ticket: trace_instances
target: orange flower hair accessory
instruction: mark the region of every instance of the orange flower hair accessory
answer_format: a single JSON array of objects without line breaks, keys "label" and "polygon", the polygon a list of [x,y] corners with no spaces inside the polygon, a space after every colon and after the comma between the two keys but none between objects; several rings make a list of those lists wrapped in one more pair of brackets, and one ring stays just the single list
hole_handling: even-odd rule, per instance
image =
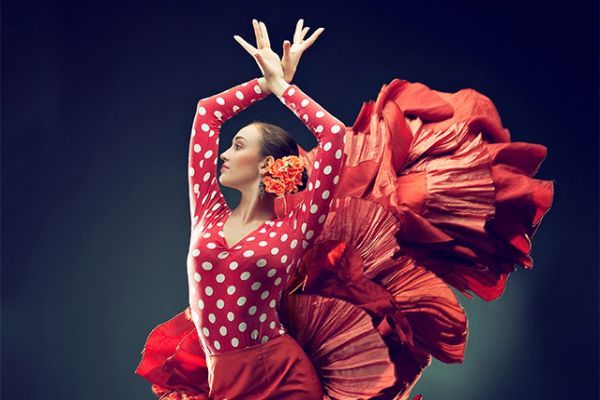
[{"label": "orange flower hair accessory", "polygon": [[277,194],[277,197],[283,197],[286,211],[287,214],[287,206],[284,195],[296,193],[298,192],[298,187],[302,182],[302,173],[304,169],[304,164],[301,158],[294,155],[290,155],[275,160],[275,162],[269,166],[267,173],[262,180],[265,186],[264,191]]}]

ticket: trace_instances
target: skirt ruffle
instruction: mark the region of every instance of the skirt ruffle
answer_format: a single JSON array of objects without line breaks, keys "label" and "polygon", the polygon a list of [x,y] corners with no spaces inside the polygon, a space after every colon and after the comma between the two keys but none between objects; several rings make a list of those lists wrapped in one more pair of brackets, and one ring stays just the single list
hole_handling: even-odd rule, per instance
[{"label": "skirt ruffle", "polygon": [[203,350],[194,324],[191,317],[190,307],[186,308],[167,321],[160,324],[153,329],[148,336],[141,352],[142,358],[135,371],[137,375],[142,376],[152,384],[151,389],[153,393],[163,400],[198,400],[209,399],[208,395],[210,388],[208,382],[208,371],[205,354]]},{"label": "skirt ruffle", "polygon": [[[430,363],[432,356],[445,363],[463,362],[468,333],[468,319],[451,287],[470,299],[474,294],[486,301],[495,300],[503,294],[509,275],[519,266],[530,270],[533,266],[531,255],[532,238],[552,204],[554,193],[554,181],[533,178],[548,153],[544,145],[511,141],[509,129],[504,128],[492,100],[471,88],[449,93],[433,90],[421,83],[395,79],[382,87],[376,101],[364,102],[353,126],[346,129],[346,161],[324,229],[300,265],[295,292],[342,299],[366,311],[387,344],[396,369],[396,380],[382,398],[407,398],[422,372]],[[301,203],[304,192],[293,194],[295,204]],[[310,161],[314,156],[314,149],[304,155]]]}]

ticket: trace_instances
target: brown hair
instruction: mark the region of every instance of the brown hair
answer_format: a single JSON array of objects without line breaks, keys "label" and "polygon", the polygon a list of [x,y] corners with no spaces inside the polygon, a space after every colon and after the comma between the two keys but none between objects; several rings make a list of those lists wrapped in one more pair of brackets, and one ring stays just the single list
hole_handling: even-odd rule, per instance
[{"label": "brown hair", "polygon": [[[260,156],[263,158],[269,156],[271,156],[276,159],[292,155],[297,156],[299,155],[298,146],[293,137],[284,129],[276,125],[262,121],[256,120],[251,123],[257,126],[261,133],[261,145]],[[305,167],[302,173],[302,183],[298,187],[298,192],[305,190],[308,179],[308,174]]]}]

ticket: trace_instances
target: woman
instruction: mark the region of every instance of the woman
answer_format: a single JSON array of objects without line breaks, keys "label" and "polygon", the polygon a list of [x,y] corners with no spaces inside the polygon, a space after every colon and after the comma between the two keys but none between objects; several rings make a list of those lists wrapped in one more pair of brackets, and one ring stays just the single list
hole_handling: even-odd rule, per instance
[{"label": "woman", "polygon": [[[188,260],[189,294],[191,314],[208,360],[211,398],[292,398],[323,399],[323,390],[314,368],[298,344],[288,335],[277,314],[277,308],[285,286],[300,260],[300,256],[320,233],[336,188],[343,163],[344,124],[325,110],[297,86],[286,81],[280,58],[270,49],[266,28],[254,21],[258,50],[240,38],[235,38],[256,58],[264,77],[253,79],[199,101],[192,129],[189,158],[190,209],[192,213],[192,233]],[[238,131],[230,148],[221,155],[224,162],[219,179],[223,185],[241,190],[241,204],[234,210],[229,209],[217,183],[216,168],[220,126],[254,102],[263,99],[272,92],[305,124],[318,140],[318,152],[307,184],[300,179],[307,175],[299,159],[286,157],[298,154],[297,145],[285,131],[264,123],[251,123]],[[303,203],[279,218],[275,215],[274,194],[264,192],[264,177],[275,165],[276,158],[288,161],[293,172],[307,188]]]},{"label": "woman", "polygon": [[[251,48],[262,70],[264,81],[256,78],[213,96],[200,100],[193,127],[190,151],[190,181],[193,218],[188,268],[191,313],[208,357],[210,396],[217,398],[281,398],[285,396],[309,399],[323,398],[323,393],[316,372],[298,344],[288,335],[280,321],[276,309],[293,268],[298,266],[301,254],[321,231],[331,202],[343,163],[344,124],[331,115],[297,86],[286,82],[279,57],[269,47],[265,30],[263,36],[257,36],[258,49]],[[285,133],[272,133],[260,124],[251,124],[241,129],[234,138],[233,147],[221,155],[224,160],[220,182],[242,191],[242,203],[233,211],[229,210],[216,182],[215,170],[220,125],[256,101],[262,99],[270,92],[274,93],[306,125],[319,141],[317,156],[308,183],[304,202],[282,217],[275,216],[273,194],[259,196],[259,186],[278,156],[296,148],[284,140],[273,143],[270,138]],[[297,173],[302,174],[302,165],[293,165]],[[240,376],[249,377],[240,383]],[[233,364],[239,375],[232,371]]]},{"label": "woman", "polygon": [[[188,257],[189,307],[157,327],[149,334],[136,373],[152,383],[152,391],[163,399],[406,399],[433,356],[446,363],[463,362],[467,336],[467,318],[450,285],[470,298],[469,290],[488,302],[500,297],[515,264],[531,269],[531,240],[553,200],[553,182],[532,178],[546,155],[545,146],[511,141],[490,99],[469,88],[450,94],[429,89],[426,85],[396,79],[382,88],[376,102],[364,103],[353,126],[346,127],[290,81],[301,55],[321,32],[317,31],[305,42],[301,19],[297,25],[293,47],[285,42],[283,62],[271,50],[265,24],[252,20],[258,45],[256,49],[237,36],[236,40],[254,57],[264,75],[199,101],[191,133],[189,174],[192,233]],[[273,93],[313,132],[319,143],[314,150],[301,154],[290,136],[278,127],[258,121],[238,130],[231,147],[223,153],[222,184],[242,191],[240,206],[230,211],[219,190],[214,172],[221,124],[267,94]]]}]

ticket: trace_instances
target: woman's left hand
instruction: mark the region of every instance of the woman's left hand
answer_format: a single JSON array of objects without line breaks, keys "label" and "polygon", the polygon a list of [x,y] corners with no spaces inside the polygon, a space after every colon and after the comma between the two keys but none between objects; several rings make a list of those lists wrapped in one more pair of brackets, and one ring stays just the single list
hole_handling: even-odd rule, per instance
[{"label": "woman's left hand", "polygon": [[324,30],[325,28],[321,27],[314,31],[310,37],[305,40],[304,38],[310,27],[303,27],[304,19],[299,19],[296,25],[296,28],[293,37],[293,44],[288,40],[283,41],[283,56],[281,61],[284,72],[284,79],[290,84],[296,72],[299,61],[304,51],[310,47]]},{"label": "woman's left hand", "polygon": [[253,56],[267,82],[271,82],[279,78],[284,79],[284,73],[279,56],[270,48],[270,43],[266,27],[261,21],[260,25],[257,20],[253,19],[252,21],[255,33],[258,48],[256,48],[237,35],[234,35],[234,39],[244,47],[244,49]]}]

